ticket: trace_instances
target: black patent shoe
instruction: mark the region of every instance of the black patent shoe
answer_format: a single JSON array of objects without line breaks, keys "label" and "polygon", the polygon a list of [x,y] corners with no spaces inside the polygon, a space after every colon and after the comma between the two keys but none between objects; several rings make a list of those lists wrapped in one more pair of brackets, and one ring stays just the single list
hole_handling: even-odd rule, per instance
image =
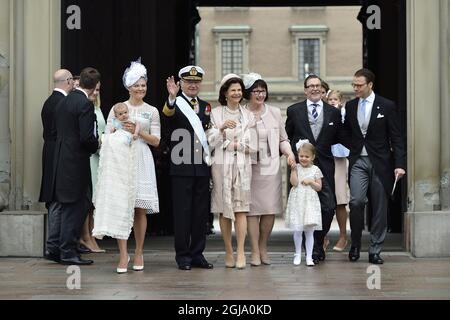
[{"label": "black patent shoe", "polygon": [[60,263],[60,255],[58,254],[51,253],[47,251],[44,255],[44,259],[58,263]]},{"label": "black patent shoe", "polygon": [[355,262],[360,258],[360,249],[357,247],[351,246],[348,257],[350,261]]},{"label": "black patent shoe", "polygon": [[373,264],[383,264],[384,262],[384,261],[380,256],[379,254],[369,254],[369,262]]},{"label": "black patent shoe", "polygon": [[61,258],[60,263],[64,265],[90,265],[94,263],[94,261],[92,260],[86,260],[79,257],[72,257],[74,258],[62,259]]}]

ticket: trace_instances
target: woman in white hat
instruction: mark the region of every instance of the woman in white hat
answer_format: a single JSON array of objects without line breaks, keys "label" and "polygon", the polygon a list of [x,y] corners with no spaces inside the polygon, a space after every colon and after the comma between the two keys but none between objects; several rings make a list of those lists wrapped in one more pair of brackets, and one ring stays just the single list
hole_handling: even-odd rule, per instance
[{"label": "woman in white hat", "polygon": [[[242,269],[246,267],[246,261],[244,248],[247,229],[247,214],[250,208],[251,159],[250,154],[253,150],[251,146],[251,129],[252,123],[251,114],[240,105],[242,98],[244,86],[240,77],[234,74],[228,74],[222,79],[219,96],[220,106],[212,110],[211,117],[211,128],[206,132],[212,153],[212,176],[213,186],[211,198],[211,211],[220,215],[220,226],[225,246],[226,256],[225,261],[226,267]],[[237,244],[237,252],[236,263],[233,255],[232,238],[232,225],[234,221]]]},{"label": "woman in white hat", "polygon": [[[100,159],[99,180],[97,187],[97,201],[102,203],[96,203],[96,213],[94,219],[94,236],[100,238],[106,235],[117,239],[120,253],[120,258],[116,273],[126,273],[130,258],[127,251],[127,240],[133,226],[136,245],[133,267],[134,271],[142,271],[144,267],[143,249],[147,224],[147,214],[159,213],[159,205],[154,160],[149,146],[158,147],[160,140],[160,119],[158,109],[144,102],[147,91],[147,70],[139,61],[131,63],[130,67],[124,72],[123,83],[129,94],[129,99],[123,103],[127,104],[130,121],[124,124],[123,128],[133,134],[138,123],[140,127],[137,138],[128,150],[134,160],[134,165],[131,174],[134,178],[129,184],[123,183],[119,186],[114,185],[120,181],[109,180],[112,183],[101,183],[102,170],[109,170],[106,166],[102,166],[102,159]],[[112,108],[107,120],[106,132],[110,132],[114,115]],[[117,206],[124,208],[123,213],[127,212],[127,208],[131,207],[131,214],[127,215],[117,216],[118,212]],[[120,172],[115,172],[118,178],[123,178],[122,182],[131,176]],[[120,196],[126,200],[121,203],[111,204],[116,201]],[[102,197],[101,194],[114,194],[118,197]],[[101,214],[103,218],[100,222],[96,217]],[[102,151],[106,152],[107,148],[103,144]],[[116,151],[115,155],[111,154],[110,157],[118,156]],[[123,166],[124,171],[130,169]],[[103,212],[98,212],[100,208],[101,206]],[[108,182],[108,177],[104,178]]]},{"label": "woman in white hat", "polygon": [[248,102],[245,108],[251,112],[255,118],[258,148],[257,163],[252,166],[251,199],[250,211],[247,216],[248,228],[252,251],[251,260],[251,266],[258,266],[262,264],[269,265],[270,261],[267,248],[267,243],[274,224],[275,215],[282,213],[282,182],[280,166],[280,152],[287,157],[288,165],[295,165],[295,157],[292,151],[282,119],[280,109],[266,104],[268,97],[268,90],[267,83],[257,73],[251,73],[243,76],[243,81],[245,86],[244,97]]}]

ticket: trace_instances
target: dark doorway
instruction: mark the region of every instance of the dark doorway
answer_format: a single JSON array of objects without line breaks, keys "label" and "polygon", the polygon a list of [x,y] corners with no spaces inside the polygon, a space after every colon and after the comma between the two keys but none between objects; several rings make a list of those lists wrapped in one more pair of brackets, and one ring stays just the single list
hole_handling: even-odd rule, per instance
[{"label": "dark doorway", "polygon": [[[146,101],[160,109],[166,97],[165,77],[177,73],[178,69],[192,61],[190,53],[195,25],[200,19],[195,6],[347,6],[351,5],[361,6],[360,20],[364,31],[363,51],[364,65],[374,71],[377,76],[376,92],[396,102],[400,110],[402,131],[406,135],[406,0],[277,0],[260,1],[256,0],[173,0],[158,1],[137,0],[62,0],[61,20],[62,24],[62,66],[77,74],[84,66],[95,66],[102,74],[102,110],[106,116],[114,102],[125,100],[128,96],[121,82],[123,72],[130,61],[141,57],[149,72],[149,89]],[[164,141],[158,150],[154,150],[156,161],[161,212],[150,225],[154,233],[171,233],[171,212],[167,169],[168,157]],[[403,211],[406,211],[406,180],[404,179],[390,204],[389,227],[391,232],[402,232]],[[381,10],[381,29],[370,30],[365,27],[366,10],[369,5],[377,5]],[[81,10],[81,29],[69,30],[65,25],[70,14],[66,10],[72,5],[77,5]]]}]

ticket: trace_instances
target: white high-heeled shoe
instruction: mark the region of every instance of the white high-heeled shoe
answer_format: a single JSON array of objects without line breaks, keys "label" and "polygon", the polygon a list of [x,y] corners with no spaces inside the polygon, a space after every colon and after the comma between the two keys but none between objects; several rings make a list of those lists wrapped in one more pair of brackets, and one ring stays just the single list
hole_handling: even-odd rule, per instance
[{"label": "white high-heeled shoe", "polygon": [[[128,269],[128,266],[127,268],[117,268],[116,271],[118,274],[122,274],[127,273]],[[128,256],[128,259],[127,264],[128,264],[130,260],[130,256]]]},{"label": "white high-heeled shoe", "polygon": [[141,255],[143,263],[142,261],[142,265],[138,266],[139,265],[133,265],[133,270],[136,271],[143,271],[144,269],[144,260],[143,255]]}]

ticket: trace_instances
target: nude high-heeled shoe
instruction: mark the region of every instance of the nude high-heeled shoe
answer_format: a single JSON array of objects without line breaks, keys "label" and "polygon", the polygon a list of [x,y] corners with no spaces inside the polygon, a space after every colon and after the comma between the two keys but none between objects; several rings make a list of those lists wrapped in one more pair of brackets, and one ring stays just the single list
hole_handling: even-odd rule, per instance
[{"label": "nude high-heeled shoe", "polygon": [[346,239],[345,239],[341,245],[340,247],[339,245],[341,241],[339,240],[338,242],[333,248],[334,251],[340,252],[344,251],[348,243]]},{"label": "nude high-heeled shoe", "polygon": [[262,264],[267,265],[271,265],[271,261],[267,253],[268,252],[261,252],[260,255],[260,257]]},{"label": "nude high-heeled shoe", "polygon": [[[118,274],[122,274],[127,273],[128,269],[128,265],[127,268],[117,268],[116,271]],[[128,256],[128,259],[127,264],[128,264],[130,260],[130,256]]]},{"label": "nude high-heeled shoe", "polygon": [[225,264],[226,268],[235,268],[236,266],[235,260],[234,259],[233,254],[226,254],[225,259]]},{"label": "nude high-heeled shoe", "polygon": [[246,265],[246,258],[244,254],[243,257],[238,256],[236,262],[236,268],[239,269],[245,269]]},{"label": "nude high-heeled shoe", "polygon": [[261,259],[259,254],[252,253],[251,258],[251,260],[250,265],[256,267],[256,266],[260,266],[261,264]]}]

